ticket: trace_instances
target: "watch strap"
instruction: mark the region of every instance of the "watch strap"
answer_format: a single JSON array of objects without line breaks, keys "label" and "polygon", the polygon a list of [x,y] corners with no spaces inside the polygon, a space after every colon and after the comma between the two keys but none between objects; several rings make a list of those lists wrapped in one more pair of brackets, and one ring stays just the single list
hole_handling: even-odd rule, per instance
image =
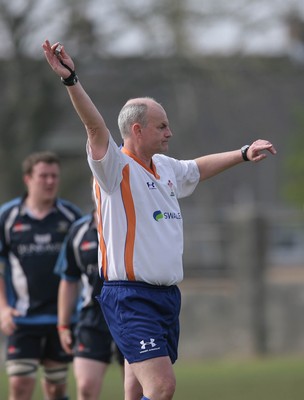
[{"label": "watch strap", "polygon": [[244,145],[241,149],[241,153],[244,161],[250,161],[248,157],[247,158],[247,153],[250,146],[251,145]]}]

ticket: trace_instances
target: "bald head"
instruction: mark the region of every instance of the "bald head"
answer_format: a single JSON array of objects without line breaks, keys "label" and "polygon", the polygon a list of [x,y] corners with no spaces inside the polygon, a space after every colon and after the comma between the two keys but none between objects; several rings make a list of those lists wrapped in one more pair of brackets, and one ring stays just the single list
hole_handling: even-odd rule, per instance
[{"label": "bald head", "polygon": [[118,118],[118,123],[121,135],[123,139],[124,139],[130,135],[132,126],[136,123],[140,124],[143,128],[147,126],[148,116],[148,112],[153,109],[158,108],[164,109],[161,105],[152,98],[148,97],[137,98],[129,99],[123,107],[120,112]]}]

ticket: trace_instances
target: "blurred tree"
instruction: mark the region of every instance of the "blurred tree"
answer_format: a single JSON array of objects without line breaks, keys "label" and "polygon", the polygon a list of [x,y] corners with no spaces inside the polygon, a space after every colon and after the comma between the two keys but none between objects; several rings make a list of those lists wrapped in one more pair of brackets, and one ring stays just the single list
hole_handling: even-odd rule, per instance
[{"label": "blurred tree", "polygon": [[[0,156],[1,200],[6,200],[15,193],[16,187],[20,187],[21,177],[20,167],[21,161],[29,152],[40,149],[43,138],[51,127],[53,117],[56,111],[56,104],[53,90],[49,80],[42,74],[41,63],[34,61],[27,56],[26,52],[29,36],[32,31],[31,20],[31,13],[40,1],[30,0],[24,2],[23,7],[17,7],[15,2],[0,0],[0,28],[4,38],[1,45],[5,51],[5,59],[1,64],[1,86],[2,90],[0,114],[1,125],[0,146]],[[46,114],[50,117],[45,118]]]},{"label": "blurred tree", "polygon": [[98,46],[98,42],[99,38],[97,36],[94,22],[88,13],[88,6],[91,1],[77,0],[66,0],[64,6],[63,6],[68,13],[68,17],[65,23],[62,34],[65,44],[71,53],[78,56],[78,58],[84,61],[88,58],[96,57]]},{"label": "blurred tree", "polygon": [[304,134],[303,136],[304,128],[304,106],[300,106],[294,112],[295,129],[289,140],[289,148],[288,148],[285,166],[285,185],[283,185],[283,194],[287,200],[294,204],[303,208],[304,204],[304,187],[303,183],[304,169]]},{"label": "blurred tree", "polygon": [[303,18],[293,10],[286,15],[286,21],[289,33],[290,43],[289,54],[291,59],[296,63],[302,65],[304,64],[304,18]]},{"label": "blurred tree", "polygon": [[[272,2],[259,0],[232,0],[228,2],[221,0],[200,1],[196,0],[112,0],[108,2],[101,2],[97,0],[67,0],[63,2],[59,0],[0,0],[0,30],[1,36],[0,55],[3,60],[0,66],[2,94],[0,101],[0,117],[2,133],[0,139],[0,175],[2,188],[0,200],[12,196],[16,187],[16,182],[20,182],[20,161],[28,152],[44,148],[45,138],[52,134],[60,108],[56,83],[47,66],[40,61],[42,57],[41,42],[47,37],[62,41],[77,60],[78,69],[84,63],[90,63],[90,72],[94,69],[99,73],[102,65],[101,59],[115,55],[121,57],[127,54],[130,48],[130,42],[134,43],[135,55],[158,58],[157,73],[154,79],[159,81],[159,75],[163,73],[172,85],[170,90],[177,93],[175,108],[184,111],[185,116],[183,120],[186,127],[196,129],[191,114],[197,114],[199,109],[194,96],[196,88],[191,86],[191,76],[187,76],[187,84],[180,79],[181,72],[185,66],[184,59],[196,60],[197,74],[202,75],[201,61],[197,56],[203,54],[212,40],[212,28],[221,23],[234,30],[239,44],[237,50],[242,51],[246,43],[246,37],[252,37],[254,32],[260,31],[261,36],[273,24],[275,25],[284,9],[270,7]],[[216,61],[207,69],[210,79],[224,78],[222,64]],[[148,71],[139,69],[125,72],[126,78],[132,74],[148,76]],[[173,60],[166,64],[160,60],[169,57]],[[225,29],[220,39],[225,40]],[[115,86],[115,82],[111,82],[111,91]],[[115,89],[121,93],[122,88]],[[188,87],[186,93],[183,87]]]},{"label": "blurred tree", "polygon": [[94,23],[100,39],[99,46],[101,54],[122,55],[163,56],[189,56],[213,53],[237,54],[241,53],[268,52],[282,52],[287,35],[285,27],[286,20],[285,16],[293,9],[296,14],[300,14],[301,6],[301,1],[297,0],[285,2],[278,0],[273,1],[257,0],[232,0],[228,2],[224,0],[164,0],[160,1],[148,0],[113,0],[109,2],[91,1],[91,17]]},{"label": "blurred tree", "polygon": [[0,114],[1,127],[0,144],[0,171],[1,191],[0,200],[4,201],[16,194],[16,189],[20,194],[21,173],[20,167],[21,161],[28,153],[44,149],[45,138],[50,134],[55,123],[57,114],[60,110],[56,96],[56,87],[53,75],[49,73],[49,69],[33,58],[33,47],[42,54],[41,44],[37,42],[37,33],[45,24],[50,23],[48,15],[59,16],[59,22],[62,17],[68,18],[60,36],[68,38],[81,50],[89,43],[94,42],[94,35],[91,23],[81,11],[84,2],[70,1],[63,5],[55,3],[48,8],[48,12],[40,13],[41,0],[30,0],[14,2],[7,0],[0,0],[0,31],[3,39],[0,45],[1,52],[4,59],[0,67],[1,75],[0,79],[2,91]]}]

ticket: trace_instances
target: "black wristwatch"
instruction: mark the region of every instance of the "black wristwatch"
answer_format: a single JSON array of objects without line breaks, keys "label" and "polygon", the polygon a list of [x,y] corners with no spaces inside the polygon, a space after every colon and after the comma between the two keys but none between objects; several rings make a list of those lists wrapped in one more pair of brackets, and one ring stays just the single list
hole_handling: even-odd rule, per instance
[{"label": "black wristwatch", "polygon": [[244,161],[250,161],[248,157],[247,156],[247,152],[250,146],[251,145],[244,145],[241,149],[242,156]]},{"label": "black wristwatch", "polygon": [[77,76],[75,71],[72,71],[70,75],[70,76],[65,79],[61,77],[61,80],[64,85],[69,86],[74,86],[78,81],[78,76]]}]

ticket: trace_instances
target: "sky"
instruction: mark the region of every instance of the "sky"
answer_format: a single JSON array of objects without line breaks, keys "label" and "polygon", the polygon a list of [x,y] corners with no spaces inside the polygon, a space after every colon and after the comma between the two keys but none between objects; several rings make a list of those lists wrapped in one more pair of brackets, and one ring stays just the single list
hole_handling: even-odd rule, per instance
[{"label": "sky", "polygon": [[[223,53],[228,54],[241,49],[244,53],[277,54],[285,53],[290,45],[290,42],[284,16],[292,9],[304,19],[304,0],[187,0],[183,1],[199,13],[209,14],[209,22],[190,24],[187,28],[187,32],[191,38],[191,44],[198,53]],[[115,44],[114,52],[120,54],[140,54],[144,45],[144,36],[139,33],[137,26],[130,26],[126,32],[118,38]],[[97,1],[92,4],[91,12],[97,19],[106,13],[105,8],[112,9],[111,17],[103,21],[103,29],[111,29],[111,25],[120,23],[121,14],[109,3],[102,8]],[[165,23],[161,18],[151,15],[150,19],[154,21],[156,29],[161,33],[166,31]],[[129,0],[129,4],[133,4],[136,11],[139,3],[143,7],[163,0]],[[164,44],[166,40],[165,34],[159,40]]]},{"label": "sky", "polygon": [[[125,2],[137,18],[138,23],[131,22],[127,23],[123,12],[115,0],[86,0],[81,3],[81,11],[88,14],[95,22],[96,30],[103,38],[105,34],[111,34],[111,40],[105,44],[108,55],[123,56],[139,56],[145,52],[148,41],[153,55],[168,55],[173,47],[172,33],[168,28],[168,23],[163,12],[152,11],[167,3],[181,2],[185,8],[192,9],[193,13],[204,18],[193,18],[183,25],[184,32],[187,36],[189,45],[193,53],[202,54],[230,54],[238,52],[246,54],[280,55],[290,51],[291,45],[287,26],[284,17],[292,8],[304,20],[304,0],[135,0],[129,0]],[[56,5],[61,4],[62,0],[39,0],[37,8],[30,10],[30,23],[33,28],[33,36],[32,41],[41,43],[46,37],[53,41],[60,40],[60,33],[65,23],[67,16],[65,12],[54,12]],[[5,35],[5,31],[0,25],[0,54],[9,54],[9,39]],[[27,0],[0,0],[8,3],[10,7],[18,13],[23,11]],[[40,48],[33,46],[32,53],[40,54]],[[118,27],[118,33],[112,34]]]}]

